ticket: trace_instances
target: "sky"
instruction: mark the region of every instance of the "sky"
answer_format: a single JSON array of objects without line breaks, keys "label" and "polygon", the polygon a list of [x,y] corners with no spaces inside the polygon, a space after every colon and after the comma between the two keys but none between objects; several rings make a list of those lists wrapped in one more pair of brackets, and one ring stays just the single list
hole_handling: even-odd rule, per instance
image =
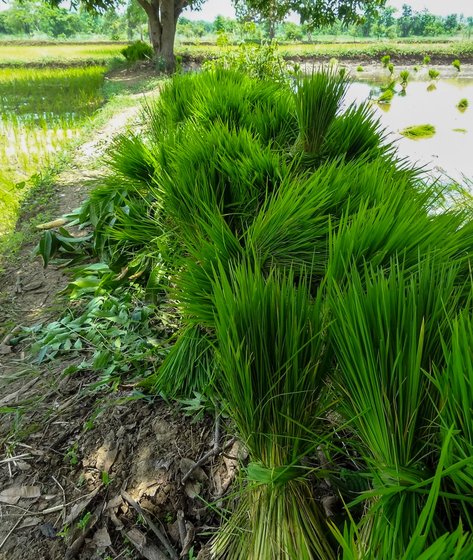
[{"label": "sky", "polygon": [[[473,15],[473,0],[388,0],[387,5],[395,7],[400,11],[402,4],[407,3],[416,11],[420,11],[426,8],[433,14],[444,16],[453,13],[462,14],[467,17]],[[186,11],[182,14],[192,20],[204,19],[212,22],[217,15],[235,18],[235,13],[230,0],[206,0],[201,11]]]}]

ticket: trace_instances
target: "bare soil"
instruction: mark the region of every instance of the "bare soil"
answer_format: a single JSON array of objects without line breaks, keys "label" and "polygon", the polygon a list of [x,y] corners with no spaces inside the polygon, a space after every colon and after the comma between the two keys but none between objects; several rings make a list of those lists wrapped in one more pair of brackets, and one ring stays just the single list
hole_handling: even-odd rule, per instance
[{"label": "bare soil", "polygon": [[[67,276],[61,268],[50,266],[46,270],[32,252],[37,239],[22,248],[21,254],[0,278],[0,560],[31,560],[145,558],[153,560],[176,558],[207,558],[206,544],[221,521],[206,504],[221,500],[235,475],[241,450],[237,441],[225,446],[225,439],[214,417],[196,422],[173,406],[158,399],[138,397],[133,386],[122,387],[115,393],[94,388],[95,377],[90,373],[67,374],[67,369],[75,360],[60,360],[38,366],[26,350],[9,345],[14,328],[57,319],[66,304],[60,293],[67,283]],[[136,105],[117,114],[76,151],[71,166],[57,177],[50,203],[60,216],[79,206],[91,188],[100,182],[105,169],[96,164],[114,134],[129,125],[139,126],[140,96],[136,96]],[[195,463],[207,453],[208,457],[197,469]],[[109,79],[138,79],[128,75]]]}]

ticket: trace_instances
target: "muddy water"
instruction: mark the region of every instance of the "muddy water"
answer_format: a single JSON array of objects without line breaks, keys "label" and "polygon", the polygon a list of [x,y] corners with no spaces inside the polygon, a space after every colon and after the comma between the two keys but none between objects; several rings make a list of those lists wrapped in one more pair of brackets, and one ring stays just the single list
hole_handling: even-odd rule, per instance
[{"label": "muddy water", "polygon": [[[420,79],[408,83],[405,96],[399,95],[401,88],[396,86],[397,93],[389,105],[372,104],[376,113],[381,118],[381,122],[393,134],[392,138],[396,138],[399,154],[414,163],[426,166],[433,177],[450,177],[465,184],[473,179],[473,77],[464,78],[460,76],[455,78],[441,79],[434,82]],[[353,83],[348,93],[347,100],[360,102],[369,98],[376,99],[379,95],[379,85],[388,81],[386,77],[375,80],[371,76],[368,81],[358,81]],[[431,138],[411,140],[404,137],[398,133],[407,126],[429,124],[436,126],[436,134]],[[470,105],[464,112],[455,107],[462,98],[468,99]],[[430,87],[434,83],[435,89]]]}]

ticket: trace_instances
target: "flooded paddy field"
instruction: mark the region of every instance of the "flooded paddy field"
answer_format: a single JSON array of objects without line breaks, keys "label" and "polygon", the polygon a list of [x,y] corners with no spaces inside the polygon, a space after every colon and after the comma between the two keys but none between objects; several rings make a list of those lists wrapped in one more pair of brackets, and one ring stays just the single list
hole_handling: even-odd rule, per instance
[{"label": "flooded paddy field", "polygon": [[[443,180],[453,179],[464,184],[470,184],[473,176],[473,66],[462,67],[461,72],[447,66],[424,67],[404,66],[394,70],[393,76],[378,64],[363,68],[363,72],[356,72],[356,68],[352,70],[351,74],[355,81],[351,86],[348,95],[347,102],[372,100],[374,110],[388,130],[397,137],[397,144],[400,156],[408,158],[411,162],[426,167],[432,177],[439,177]],[[407,127],[429,125],[435,129],[432,136],[408,138],[401,134]],[[391,84],[393,95],[387,102],[379,102],[380,97]],[[407,83],[401,85],[400,73],[404,70],[408,72]],[[440,73],[435,79],[431,78],[436,72]],[[433,74],[429,75],[429,70],[434,70]]]},{"label": "flooded paddy field", "polygon": [[5,232],[13,224],[19,203],[31,184],[61,153],[79,133],[90,117],[103,102],[101,91],[106,68],[102,66],[89,66],[81,68],[0,68],[0,233]]}]

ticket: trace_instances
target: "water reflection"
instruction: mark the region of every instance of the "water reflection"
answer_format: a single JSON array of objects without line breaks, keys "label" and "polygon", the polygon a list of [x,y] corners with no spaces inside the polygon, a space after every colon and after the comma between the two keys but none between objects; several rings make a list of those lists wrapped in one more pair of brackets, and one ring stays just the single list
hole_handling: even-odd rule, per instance
[{"label": "water reflection", "polygon": [[[414,81],[408,84],[405,96],[395,95],[390,104],[372,105],[382,122],[396,136],[399,153],[403,157],[407,157],[414,163],[427,166],[434,177],[446,175],[464,183],[465,178],[473,179],[473,79],[458,79],[437,80],[433,89],[428,82]],[[356,101],[361,102],[370,97],[375,98],[379,95],[380,83],[376,84],[364,82],[356,82],[351,85],[347,97],[348,102]],[[408,139],[400,135],[399,131],[410,125],[431,124],[436,127],[436,134],[430,138],[416,140]],[[457,105],[462,98],[467,98],[471,106],[464,111],[458,110]]]}]

